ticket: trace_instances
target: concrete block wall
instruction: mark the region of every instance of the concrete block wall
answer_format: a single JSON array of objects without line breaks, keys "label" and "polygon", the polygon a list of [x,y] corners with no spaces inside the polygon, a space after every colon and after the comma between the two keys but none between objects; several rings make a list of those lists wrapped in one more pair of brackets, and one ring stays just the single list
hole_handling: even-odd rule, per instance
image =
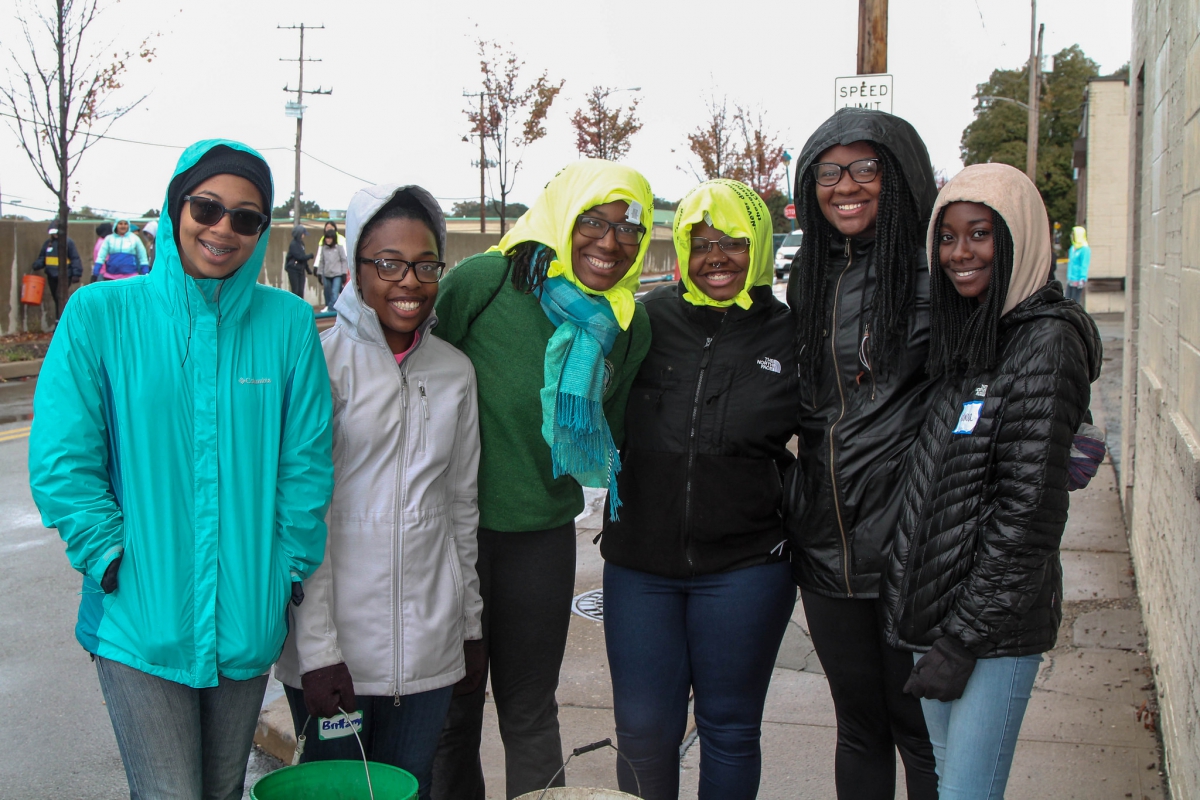
[{"label": "concrete block wall", "polygon": [[1160,699],[1160,718],[1173,797],[1200,798],[1200,100],[1200,0],[1134,0],[1132,71],[1134,78],[1132,106],[1143,97],[1142,113],[1130,113],[1130,174],[1137,192],[1131,199],[1127,316],[1126,358],[1133,354],[1133,367],[1125,373],[1124,418],[1130,421],[1124,478],[1131,546]]},{"label": "concrete block wall", "polygon": [[[1123,81],[1095,80],[1088,83],[1087,161],[1088,171],[1085,224],[1091,249],[1089,278],[1120,278],[1125,276],[1128,225],[1129,149],[1129,85]],[[1086,296],[1086,309],[1092,313],[1124,311],[1124,293],[1089,291]]]},{"label": "concrete block wall", "polygon": [[[53,302],[47,291],[40,306],[25,306],[19,302],[21,279],[28,274],[41,246],[46,238],[47,222],[0,220],[0,335],[49,329],[54,319]],[[286,289],[289,285],[284,269],[287,248],[291,238],[292,223],[272,225],[267,252],[259,279],[260,283]],[[500,240],[500,234],[450,231],[447,236],[446,261],[451,267],[471,255],[485,251]],[[83,263],[83,284],[90,282],[96,221],[78,221],[69,223],[69,236],[75,241]],[[672,273],[676,259],[673,243],[670,239],[653,239],[644,264],[644,274]],[[304,298],[314,305],[324,303],[320,281],[314,277],[308,277]],[[305,248],[309,252],[315,252],[323,226],[315,222],[306,224]]]}]

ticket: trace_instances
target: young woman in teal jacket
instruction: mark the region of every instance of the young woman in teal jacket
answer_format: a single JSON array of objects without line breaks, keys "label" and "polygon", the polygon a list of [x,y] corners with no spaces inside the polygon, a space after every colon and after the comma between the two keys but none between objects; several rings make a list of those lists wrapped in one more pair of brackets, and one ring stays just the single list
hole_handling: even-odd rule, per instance
[{"label": "young woman in teal jacket", "polygon": [[324,554],[326,511],[333,485],[329,378],[309,305],[257,282],[267,245],[272,189],[269,169],[259,154],[236,142],[209,139],[184,151],[166,193],[155,271],[147,275],[91,284],[78,292],[57,329],[39,377],[29,451],[30,488],[46,526],[59,529],[71,565],[84,575],[77,639],[93,655],[133,797],[241,798],[247,760],[270,666],[278,658],[287,632],[286,603],[302,601],[301,582],[317,568]]}]

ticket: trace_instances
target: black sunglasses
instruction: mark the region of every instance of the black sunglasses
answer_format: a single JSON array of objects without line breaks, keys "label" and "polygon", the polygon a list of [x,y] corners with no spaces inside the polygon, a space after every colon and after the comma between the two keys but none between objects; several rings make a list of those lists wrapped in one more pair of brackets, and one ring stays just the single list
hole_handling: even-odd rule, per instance
[{"label": "black sunglasses", "polygon": [[259,235],[270,224],[270,219],[267,215],[248,209],[228,209],[211,198],[189,195],[182,198],[189,203],[190,216],[196,222],[205,226],[215,226],[226,213],[230,218],[230,226],[235,233],[245,236]]},{"label": "black sunglasses", "polygon": [[387,282],[398,282],[403,281],[411,268],[420,283],[437,283],[443,275],[446,263],[437,261],[427,261],[415,262],[398,259],[376,259],[358,258],[358,265],[373,264],[380,279]]}]

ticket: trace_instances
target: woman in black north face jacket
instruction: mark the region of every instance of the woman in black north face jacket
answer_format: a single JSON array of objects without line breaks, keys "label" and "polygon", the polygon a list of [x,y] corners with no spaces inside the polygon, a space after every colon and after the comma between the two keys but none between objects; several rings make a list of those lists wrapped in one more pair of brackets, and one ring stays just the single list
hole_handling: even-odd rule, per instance
[{"label": "woman in black north face jacket", "polygon": [[933,755],[919,703],[901,691],[912,665],[908,653],[887,646],[879,592],[899,508],[903,458],[919,430],[932,384],[925,370],[929,335],[928,276],[923,240],[936,190],[926,148],[911,124],[885,112],[845,107],[824,122],[804,146],[796,176],[795,198],[805,237],[791,272],[787,297],[796,320],[800,386],[799,468],[788,494],[787,522],[795,580],[799,584],[811,637],[831,688],[837,716],[836,785],[840,800],[889,800],[895,796],[896,750],[903,758],[909,799],[937,800]]},{"label": "woman in black north face jacket", "polygon": [[623,502],[619,521],[607,520],[603,531],[605,635],[613,686],[615,721],[620,750],[635,767],[637,778],[623,761],[618,764],[620,789],[650,800],[676,800],[679,792],[679,747],[685,735],[690,691],[701,745],[700,797],[738,800],[756,797],[761,772],[760,727],[766,694],[778,648],[795,603],[781,515],[782,476],[792,459],[785,446],[796,430],[796,371],[792,351],[793,328],[786,306],[772,295],[771,215],[751,188],[729,179],[704,182],[683,199],[675,217],[674,235],[683,282],[654,290],[645,299],[653,340],[629,395],[619,488]]},{"label": "woman in black north face jacket", "polygon": [[942,189],[935,206],[928,242],[941,267],[931,272],[930,372],[942,376],[907,464],[902,508],[885,585],[890,643],[918,653],[905,690],[921,698],[937,762],[941,799],[1003,797],[1019,729],[1043,653],[1054,646],[1062,612],[1062,572],[1058,551],[1068,509],[1068,466],[1073,434],[1084,418],[1101,361],[1100,339],[1091,318],[1074,302],[1063,298],[1060,284],[1047,282],[1052,261],[1048,217],[1037,190],[1021,171],[1002,164],[969,166]]}]

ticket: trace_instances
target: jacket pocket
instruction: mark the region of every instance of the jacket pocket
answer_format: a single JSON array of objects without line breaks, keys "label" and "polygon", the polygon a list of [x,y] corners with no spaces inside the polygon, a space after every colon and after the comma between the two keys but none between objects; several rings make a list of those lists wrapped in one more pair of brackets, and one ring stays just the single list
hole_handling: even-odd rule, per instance
[{"label": "jacket pocket", "polygon": [[455,588],[457,598],[462,601],[464,593],[463,584],[457,550],[456,539],[453,535],[446,538],[446,553]]}]

